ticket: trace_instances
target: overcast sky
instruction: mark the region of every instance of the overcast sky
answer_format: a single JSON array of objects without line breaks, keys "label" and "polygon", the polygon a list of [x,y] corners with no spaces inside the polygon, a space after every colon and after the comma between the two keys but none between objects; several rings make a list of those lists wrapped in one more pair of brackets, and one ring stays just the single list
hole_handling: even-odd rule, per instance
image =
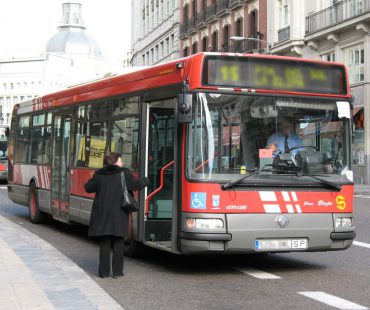
[{"label": "overcast sky", "polygon": [[[42,53],[48,39],[56,33],[62,14],[62,3],[69,1],[57,0],[0,0],[0,58],[5,55],[13,57],[28,56],[36,56]],[[96,40],[104,56],[113,60],[122,60],[124,56],[130,49],[130,21],[131,15],[130,4],[131,0],[79,0],[82,4],[82,16],[87,28],[87,32]]]}]

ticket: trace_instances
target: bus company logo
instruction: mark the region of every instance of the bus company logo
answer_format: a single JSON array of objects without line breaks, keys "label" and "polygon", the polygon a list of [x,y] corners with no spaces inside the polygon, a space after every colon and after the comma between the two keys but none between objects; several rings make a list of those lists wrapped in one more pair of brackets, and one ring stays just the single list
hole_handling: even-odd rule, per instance
[{"label": "bus company logo", "polygon": [[220,195],[212,195],[212,209],[220,209]]},{"label": "bus company logo", "polygon": [[344,210],[345,209],[347,205],[346,204],[345,197],[341,195],[337,196],[336,199],[337,209],[342,210]]},{"label": "bus company logo", "polygon": [[191,192],[191,197],[190,208],[193,209],[206,209],[206,193],[204,192]]}]

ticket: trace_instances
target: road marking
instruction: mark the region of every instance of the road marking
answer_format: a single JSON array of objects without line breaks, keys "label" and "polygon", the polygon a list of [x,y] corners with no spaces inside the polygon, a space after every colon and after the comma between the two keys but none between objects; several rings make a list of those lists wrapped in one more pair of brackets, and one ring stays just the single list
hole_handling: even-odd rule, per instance
[{"label": "road marking", "polygon": [[354,195],[354,197],[359,198],[366,199],[370,199],[370,195]]},{"label": "road marking", "polygon": [[356,310],[364,310],[368,309],[368,308],[352,302],[347,300],[324,292],[318,291],[308,291],[304,292],[299,292],[297,293],[307,297],[328,305],[334,307],[338,309],[342,309],[347,310],[345,309]]},{"label": "road marking", "polygon": [[357,241],[353,241],[353,244],[359,246],[363,247],[368,248],[370,249],[370,244],[368,243],[361,242]]},{"label": "road marking", "polygon": [[235,269],[245,274],[249,275],[258,279],[281,279],[281,277],[275,275],[270,273],[264,272],[264,271],[252,268],[242,268],[236,267],[233,269]]}]

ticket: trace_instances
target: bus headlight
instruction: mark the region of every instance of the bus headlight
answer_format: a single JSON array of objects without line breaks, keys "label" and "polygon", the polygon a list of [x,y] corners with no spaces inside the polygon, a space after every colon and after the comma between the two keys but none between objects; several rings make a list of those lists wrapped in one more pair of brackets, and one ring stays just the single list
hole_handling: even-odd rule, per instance
[{"label": "bus headlight", "polygon": [[201,219],[187,218],[186,220],[186,224],[187,228],[192,229],[196,228],[197,229],[220,229],[224,228],[224,224],[222,219]]},{"label": "bus headlight", "polygon": [[338,228],[348,228],[353,226],[353,222],[352,218],[349,218],[345,217],[343,218],[336,218],[335,227]]}]

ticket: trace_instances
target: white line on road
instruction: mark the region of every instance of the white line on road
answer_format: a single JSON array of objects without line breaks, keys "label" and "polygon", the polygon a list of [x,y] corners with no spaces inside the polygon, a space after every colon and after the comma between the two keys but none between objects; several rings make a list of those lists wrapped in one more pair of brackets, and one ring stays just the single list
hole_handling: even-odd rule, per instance
[{"label": "white line on road", "polygon": [[297,292],[300,294],[307,297],[323,303],[336,308],[338,309],[342,309],[347,310],[345,309],[358,310],[364,310],[368,309],[368,308],[352,302],[347,300],[324,292],[318,291],[308,291],[304,292]]},{"label": "white line on road", "polygon": [[370,195],[354,195],[354,197],[358,198],[369,199],[370,199]]},{"label": "white line on road", "polygon": [[264,271],[252,268],[245,268],[233,267],[237,270],[243,273],[259,279],[281,279],[281,277],[275,275],[270,273],[264,272]]},{"label": "white line on road", "polygon": [[370,244],[368,243],[361,242],[357,241],[353,241],[353,243],[354,245],[363,247],[368,248],[370,249]]}]

